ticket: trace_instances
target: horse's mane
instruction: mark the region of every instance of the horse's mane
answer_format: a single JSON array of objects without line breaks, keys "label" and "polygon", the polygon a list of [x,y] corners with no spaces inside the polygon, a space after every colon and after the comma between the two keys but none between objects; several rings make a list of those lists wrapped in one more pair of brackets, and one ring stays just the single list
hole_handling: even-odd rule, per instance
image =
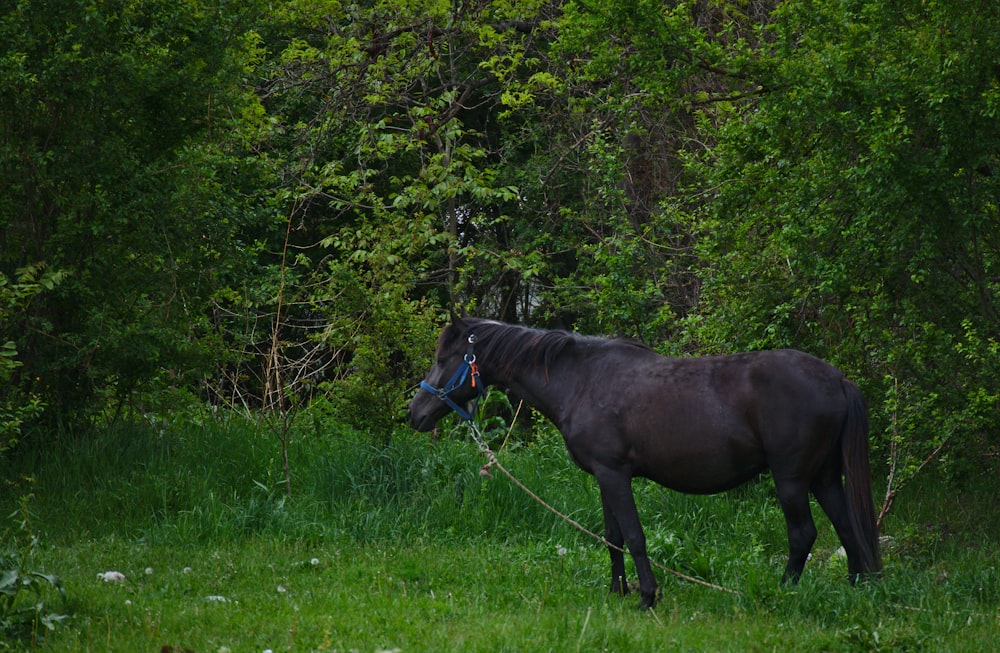
[{"label": "horse's mane", "polygon": [[554,360],[568,348],[582,344],[613,343],[635,346],[646,348],[641,343],[625,340],[612,340],[576,334],[560,330],[545,330],[481,319],[466,318],[469,327],[468,332],[476,335],[475,351],[479,360],[489,360],[494,368],[506,375],[523,366],[541,366],[547,371]]}]

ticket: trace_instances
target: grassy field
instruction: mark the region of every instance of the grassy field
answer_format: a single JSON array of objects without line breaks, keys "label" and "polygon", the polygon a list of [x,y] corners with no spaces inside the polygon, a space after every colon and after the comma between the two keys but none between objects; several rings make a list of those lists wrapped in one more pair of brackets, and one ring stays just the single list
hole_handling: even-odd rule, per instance
[{"label": "grassy field", "polygon": [[[372,438],[306,415],[293,428],[290,441],[291,496],[286,493],[279,440],[271,428],[243,417],[202,415],[119,425],[85,438],[61,434],[45,447],[26,447],[0,464],[5,484],[0,502],[6,568],[52,574],[62,579],[66,600],[43,581],[39,595],[22,590],[6,616],[41,602],[41,615],[67,615],[50,630],[40,623],[5,630],[0,649],[58,651],[362,651],[971,651],[990,650],[1000,638],[1000,573],[995,468],[956,484],[927,474],[901,496],[886,525],[885,578],[851,588],[829,523],[817,512],[820,537],[801,584],[791,588],[777,585],[785,555],[784,522],[767,479],[723,496],[688,497],[637,481],[636,494],[654,560],[734,591],[725,593],[659,573],[664,595],[654,611],[639,612],[636,597],[608,596],[608,558],[603,548],[543,509],[501,477],[482,477],[477,450],[457,432],[436,442],[402,430],[390,439]],[[505,447],[500,458],[523,482],[589,528],[602,529],[596,484],[570,464],[557,435],[543,430],[531,443]],[[98,575],[117,570],[125,580],[105,581]]]}]

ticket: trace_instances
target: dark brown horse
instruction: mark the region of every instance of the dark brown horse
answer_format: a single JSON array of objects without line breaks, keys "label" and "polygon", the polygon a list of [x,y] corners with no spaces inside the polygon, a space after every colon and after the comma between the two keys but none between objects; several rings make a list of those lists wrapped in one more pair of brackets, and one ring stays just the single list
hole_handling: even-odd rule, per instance
[{"label": "dark brown horse", "polygon": [[479,319],[455,318],[439,335],[435,363],[409,406],[409,423],[416,429],[427,432],[456,405],[460,410],[479,395],[484,384],[509,388],[536,408],[557,426],[576,465],[596,477],[600,489],[607,541],[611,543],[611,592],[626,593],[625,564],[620,548],[625,542],[636,563],[642,608],[654,605],[657,589],[631,487],[632,477],[641,476],[684,493],[709,494],[731,489],[770,469],[787,525],[789,556],[782,581],[797,581],[817,534],[808,503],[810,491],[828,515],[846,552],[851,580],[880,572],[881,566],[870,479],[867,409],[858,387],[830,364],[794,349],[700,358],[666,358],[637,343],[578,336],[564,332],[539,330]]}]

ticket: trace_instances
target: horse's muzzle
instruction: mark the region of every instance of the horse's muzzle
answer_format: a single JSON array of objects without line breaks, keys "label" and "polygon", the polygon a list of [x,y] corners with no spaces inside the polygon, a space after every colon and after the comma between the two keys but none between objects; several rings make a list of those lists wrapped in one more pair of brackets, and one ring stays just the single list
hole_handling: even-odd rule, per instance
[{"label": "horse's muzzle", "polygon": [[437,413],[443,411],[436,411],[416,410],[412,405],[408,408],[407,415],[407,422],[411,427],[419,432],[428,432],[433,430],[441,416]]}]

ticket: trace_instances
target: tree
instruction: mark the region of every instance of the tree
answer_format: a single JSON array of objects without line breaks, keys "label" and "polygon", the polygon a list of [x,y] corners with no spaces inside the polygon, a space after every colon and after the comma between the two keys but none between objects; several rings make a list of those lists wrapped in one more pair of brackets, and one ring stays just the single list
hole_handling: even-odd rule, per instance
[{"label": "tree", "polygon": [[270,46],[281,54],[261,67],[257,87],[261,110],[270,129],[259,131],[254,147],[275,163],[274,186],[263,191],[267,203],[282,207],[288,227],[281,274],[296,282],[284,285],[283,312],[273,304],[263,309],[284,318],[271,323],[276,366],[286,369],[285,379],[309,377],[314,386],[324,388],[343,415],[381,429],[398,416],[403,391],[426,367],[429,345],[441,310],[457,302],[458,271],[490,230],[503,229],[505,207],[516,200],[516,188],[498,184],[496,162],[502,145],[493,131],[497,113],[504,109],[506,78],[516,73],[540,22],[541,7],[528,3],[383,2],[368,7],[321,2],[290,6],[276,19],[281,26],[269,33]]},{"label": "tree", "polygon": [[244,99],[240,76],[255,47],[243,21],[255,11],[252,3],[237,11],[215,3],[115,2],[92,4],[25,0],[5,10],[0,19],[0,185],[5,189],[0,204],[0,270],[6,274],[40,260],[68,275],[56,291],[33,303],[16,341],[25,366],[22,378],[40,379],[38,388],[59,417],[80,417],[107,400],[120,407],[153,382],[170,377],[193,384],[209,363],[203,341],[210,333],[205,300],[239,268],[247,226],[259,217],[231,193],[242,164],[221,149],[221,138]]},{"label": "tree", "polygon": [[694,249],[697,235],[692,214],[704,202],[698,194],[688,192],[698,181],[685,164],[692,148],[703,146],[710,135],[701,131],[696,120],[701,111],[756,94],[751,54],[758,38],[759,21],[766,20],[769,3],[753,3],[744,10],[729,3],[583,2],[564,3],[549,58],[551,76],[560,81],[543,111],[555,119],[539,120],[535,128],[546,135],[519,183],[523,195],[537,201],[531,208],[541,214],[533,231],[551,234],[538,249],[549,253],[535,311],[565,325],[572,324],[585,331],[637,337],[671,351],[682,351],[685,319],[697,313],[700,289],[699,266]]},{"label": "tree", "polygon": [[826,3],[802,1],[781,4],[764,40],[760,85],[770,90],[756,100],[734,105],[714,135],[719,145],[705,149],[699,169],[713,200],[702,211],[700,253],[707,264],[698,339],[708,349],[798,346],[833,360],[861,380],[873,405],[876,430],[891,467],[912,470],[930,455],[967,451],[974,457],[998,442],[988,426],[998,418],[997,298],[1000,239],[996,169],[1000,130],[996,118],[999,81],[994,63],[1000,14],[993,4],[926,2],[915,5],[881,2]]}]

